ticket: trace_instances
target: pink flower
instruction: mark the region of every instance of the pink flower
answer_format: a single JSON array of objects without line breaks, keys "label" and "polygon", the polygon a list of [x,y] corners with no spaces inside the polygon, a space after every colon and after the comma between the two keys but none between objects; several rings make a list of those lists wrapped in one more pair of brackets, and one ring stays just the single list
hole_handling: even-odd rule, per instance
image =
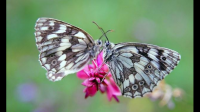
[{"label": "pink flower", "polygon": [[[118,87],[115,83],[109,70],[106,64],[103,64],[103,52],[101,52],[95,60],[91,64],[87,66],[82,70],[77,73],[78,78],[82,79],[85,81],[81,84],[87,87],[84,90],[85,94],[85,98],[87,98],[89,96],[94,96],[99,89],[101,93],[107,93],[107,97],[110,102],[112,98],[112,97],[118,102],[119,102],[118,98],[116,97],[121,95],[120,89]],[[107,73],[109,73],[108,74],[105,79],[103,79],[104,77]]]}]

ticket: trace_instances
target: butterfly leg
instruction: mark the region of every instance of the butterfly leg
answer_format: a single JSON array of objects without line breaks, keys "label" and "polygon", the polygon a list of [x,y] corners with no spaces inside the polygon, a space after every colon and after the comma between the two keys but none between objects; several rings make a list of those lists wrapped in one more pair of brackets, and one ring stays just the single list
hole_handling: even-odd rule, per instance
[{"label": "butterfly leg", "polygon": [[106,77],[109,73],[108,71],[104,76],[100,83],[102,83]]}]

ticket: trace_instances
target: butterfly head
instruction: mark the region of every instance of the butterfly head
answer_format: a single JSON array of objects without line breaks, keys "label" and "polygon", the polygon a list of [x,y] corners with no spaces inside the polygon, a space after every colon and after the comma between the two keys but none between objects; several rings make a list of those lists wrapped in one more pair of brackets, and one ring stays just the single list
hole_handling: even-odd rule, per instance
[{"label": "butterfly head", "polygon": [[112,49],[115,45],[114,44],[109,42],[110,41],[105,41],[103,48],[103,56],[106,63],[107,61],[105,60],[109,60],[112,59],[113,49]]},{"label": "butterfly head", "polygon": [[95,47],[94,45],[93,49],[90,54],[91,54],[93,58],[96,58],[97,56],[100,52],[103,45],[102,41],[98,39],[98,40],[95,41]]}]

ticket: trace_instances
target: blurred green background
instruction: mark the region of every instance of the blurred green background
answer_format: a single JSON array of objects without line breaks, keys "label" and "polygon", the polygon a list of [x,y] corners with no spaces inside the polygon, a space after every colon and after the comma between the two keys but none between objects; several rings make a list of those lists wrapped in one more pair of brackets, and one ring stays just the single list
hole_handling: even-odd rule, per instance
[{"label": "blurred green background", "polygon": [[[7,0],[6,46],[6,73],[6,101],[7,99],[6,106],[8,112],[83,112],[120,112],[124,111],[131,112],[189,112],[193,111],[193,0],[107,0]],[[182,88],[185,92],[183,99],[180,101],[174,101],[175,104],[173,109],[171,109],[167,106],[160,106],[158,101],[152,101],[147,98],[143,98],[131,99],[123,97],[118,97],[120,101],[118,104],[113,98],[111,102],[109,102],[106,95],[99,92],[93,97],[91,97],[84,99],[83,86],[81,84],[84,80],[78,79],[75,74],[66,77],[60,81],[56,82],[49,81],[45,76],[46,72],[41,66],[38,60],[39,53],[36,47],[34,32],[35,21],[40,17],[49,17],[58,19],[79,27],[83,29],[87,32],[92,35],[94,39],[98,39],[102,34],[92,22],[95,21],[105,30],[113,29],[115,31],[108,34],[109,40],[115,43],[124,42],[136,42],[147,43],[169,48],[178,51],[181,55],[181,59],[179,64],[170,75],[165,78],[165,82],[174,88],[177,87]]]}]

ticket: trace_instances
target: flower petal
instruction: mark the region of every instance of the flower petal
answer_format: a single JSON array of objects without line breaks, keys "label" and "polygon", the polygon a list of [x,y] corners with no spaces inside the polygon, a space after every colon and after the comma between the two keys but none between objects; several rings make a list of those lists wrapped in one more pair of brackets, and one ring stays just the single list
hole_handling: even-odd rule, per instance
[{"label": "flower petal", "polygon": [[113,94],[112,93],[112,89],[110,85],[108,85],[106,89],[107,93],[107,97],[110,102]]},{"label": "flower petal", "polygon": [[95,95],[97,91],[97,90],[96,86],[93,85],[92,87],[88,87],[84,89],[84,91],[86,94],[85,98],[86,97],[87,99],[88,96],[92,96],[91,97]]},{"label": "flower petal", "polygon": [[103,93],[106,91],[106,86],[102,84],[100,84],[99,87],[100,92]]},{"label": "flower petal", "polygon": [[110,78],[110,84],[112,88],[113,95],[117,95],[117,96],[121,95],[121,92],[119,88],[114,81],[113,78]]},{"label": "flower petal", "polygon": [[95,58],[92,62],[92,63],[95,69],[96,67],[97,69],[98,64],[97,66],[97,62]]},{"label": "flower petal", "polygon": [[102,70],[105,72],[109,72],[109,69],[107,65],[105,64],[104,64],[101,69]]},{"label": "flower petal", "polygon": [[82,70],[77,73],[77,77],[81,79],[87,79],[89,76],[84,72],[86,71]]},{"label": "flower petal", "polygon": [[90,79],[89,77],[89,81],[91,81],[95,79],[95,77],[91,77]]},{"label": "flower petal", "polygon": [[119,101],[119,100],[116,95],[113,95],[113,97],[118,103]]},{"label": "flower petal", "polygon": [[87,79],[83,81],[85,82],[82,83],[82,85],[89,87],[94,86],[92,85],[96,84],[91,81]]},{"label": "flower petal", "polygon": [[100,79],[100,78],[97,77],[96,80],[99,84],[101,82]]},{"label": "flower petal", "polygon": [[103,52],[99,53],[99,55],[97,57],[96,64],[97,62],[98,67],[100,67],[103,62]]},{"label": "flower petal", "polygon": [[121,93],[117,85],[115,84],[113,79],[111,78],[113,77],[108,78],[111,79],[109,81],[105,79],[104,81],[106,85],[107,83],[106,91],[107,93],[107,97],[110,102],[113,96],[114,97],[122,95],[121,94]]},{"label": "flower petal", "polygon": [[77,77],[81,79],[85,79],[89,78],[89,74],[90,72],[88,68],[90,67],[86,66],[85,66],[83,70],[82,70],[77,73]]}]

